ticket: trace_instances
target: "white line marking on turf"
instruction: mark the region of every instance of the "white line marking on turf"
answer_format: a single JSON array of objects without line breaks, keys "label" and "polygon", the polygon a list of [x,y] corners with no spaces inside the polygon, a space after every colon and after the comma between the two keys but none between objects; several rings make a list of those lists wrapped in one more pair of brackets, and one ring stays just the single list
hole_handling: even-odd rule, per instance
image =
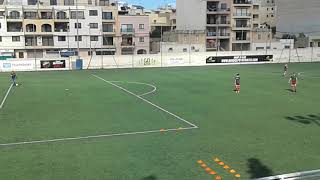
[{"label": "white line marking on turf", "polygon": [[13,86],[13,84],[11,84],[4,98],[1,103],[0,108],[1,109],[2,109],[7,98]]},{"label": "white line marking on turf", "polygon": [[186,127],[188,128],[183,128],[167,129],[159,130],[141,131],[124,133],[106,134],[99,135],[85,136],[75,137],[63,138],[44,140],[30,141],[18,142],[12,143],[8,143],[0,144],[0,146],[13,146],[17,145],[36,144],[53,142],[69,141],[74,140],[89,139],[107,137],[121,136],[130,135],[146,134],[153,133],[161,133],[165,132],[176,131],[189,130],[197,128],[198,127]]},{"label": "white line marking on turf", "polygon": [[137,84],[141,85],[145,85],[153,88],[153,90],[149,92],[144,93],[137,96],[143,96],[153,93],[157,90],[157,87],[151,84],[139,82],[132,82],[118,81],[110,81],[108,82],[122,83]]},{"label": "white line marking on turf", "polygon": [[157,108],[162,111],[167,113],[176,118],[192,126],[193,127],[197,128],[199,127],[194,124],[182,118],[177,115],[176,115],[161,107],[149,101],[142,97],[141,97],[134,93],[120,86],[115,84],[100,77],[96,75],[93,74],[91,75],[101,80],[118,88],[130,94],[147,103]]}]

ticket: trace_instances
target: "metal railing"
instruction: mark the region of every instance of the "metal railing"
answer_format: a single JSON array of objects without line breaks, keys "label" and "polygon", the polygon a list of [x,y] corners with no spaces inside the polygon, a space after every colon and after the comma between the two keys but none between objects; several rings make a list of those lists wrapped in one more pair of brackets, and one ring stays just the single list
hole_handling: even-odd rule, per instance
[{"label": "metal railing", "polygon": [[211,31],[207,32],[207,36],[210,37],[218,37],[216,36],[221,37],[226,37],[230,36],[230,33],[222,33],[210,32]]},{"label": "metal railing", "polygon": [[246,17],[250,16],[249,17],[253,14],[251,13],[235,13],[232,15],[237,16]]},{"label": "metal railing", "polygon": [[208,25],[229,25],[230,23],[230,21],[218,21],[211,23],[212,22],[207,22]]},{"label": "metal railing", "polygon": [[119,32],[124,33],[134,33],[135,32],[133,28],[131,29],[132,28],[127,29],[121,28],[121,31]]},{"label": "metal railing", "polygon": [[207,12],[214,12],[221,13],[226,12],[230,12],[230,8],[223,9],[219,8],[212,8],[208,7],[207,10]]}]

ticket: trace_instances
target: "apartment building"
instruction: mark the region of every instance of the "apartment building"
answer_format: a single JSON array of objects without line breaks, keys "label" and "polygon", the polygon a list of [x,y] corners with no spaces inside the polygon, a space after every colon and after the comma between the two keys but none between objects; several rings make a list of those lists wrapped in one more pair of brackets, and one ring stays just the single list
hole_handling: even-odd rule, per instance
[{"label": "apartment building", "polygon": [[[21,58],[38,58],[65,57],[78,55],[82,58],[94,55],[107,55],[122,54],[123,50],[122,43],[122,36],[125,32],[121,32],[121,26],[118,15],[118,7],[115,1],[111,0],[98,0],[94,1],[88,0],[17,0],[15,1],[6,1],[0,5],[0,52],[4,51],[7,52],[12,51],[12,57]],[[133,43],[136,42],[137,48],[136,54],[144,49],[143,53],[148,52],[148,47],[144,44],[148,43],[148,37],[140,38],[140,34],[141,30],[137,29],[137,31],[129,32],[133,37]],[[149,18],[143,18],[144,30],[144,36],[149,33]],[[135,23],[135,19],[141,19],[141,17],[130,17],[131,24]],[[119,18],[125,22],[127,17]],[[133,26],[141,27],[139,24]],[[140,41],[146,41],[142,44]]]},{"label": "apartment building", "polygon": [[148,54],[149,52],[149,46],[150,41],[149,34],[150,32],[149,17],[145,15],[120,15],[119,18],[120,30],[120,34],[119,41],[121,42],[120,45],[119,49],[121,49],[121,54],[123,55],[134,54]]},{"label": "apartment building", "polygon": [[[194,0],[182,1],[184,0],[177,0],[177,30],[202,30],[206,31],[206,51],[243,51],[252,49],[252,44],[254,39],[253,36],[258,36],[256,33],[261,26],[260,3],[250,0],[206,0],[202,1]],[[258,35],[263,39],[265,36]],[[197,17],[193,15],[197,13]],[[193,11],[192,15],[189,14]]]}]

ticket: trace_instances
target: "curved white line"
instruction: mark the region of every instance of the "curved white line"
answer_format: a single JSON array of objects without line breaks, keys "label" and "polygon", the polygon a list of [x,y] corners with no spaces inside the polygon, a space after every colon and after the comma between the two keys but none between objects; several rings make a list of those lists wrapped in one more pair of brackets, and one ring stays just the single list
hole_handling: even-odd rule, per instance
[{"label": "curved white line", "polygon": [[138,96],[143,96],[153,93],[157,90],[157,87],[151,84],[139,82],[133,82],[119,81],[110,81],[108,82],[123,83],[134,84],[145,85],[153,88],[153,90],[142,94],[138,94]]}]

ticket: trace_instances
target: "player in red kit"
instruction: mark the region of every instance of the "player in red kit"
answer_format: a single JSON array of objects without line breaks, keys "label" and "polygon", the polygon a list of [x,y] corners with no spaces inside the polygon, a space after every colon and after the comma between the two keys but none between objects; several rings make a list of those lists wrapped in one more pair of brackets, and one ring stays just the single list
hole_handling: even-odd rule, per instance
[{"label": "player in red kit", "polygon": [[290,77],[289,82],[291,86],[291,90],[294,92],[297,92],[297,87],[298,79],[295,73],[292,73],[294,74]]}]

